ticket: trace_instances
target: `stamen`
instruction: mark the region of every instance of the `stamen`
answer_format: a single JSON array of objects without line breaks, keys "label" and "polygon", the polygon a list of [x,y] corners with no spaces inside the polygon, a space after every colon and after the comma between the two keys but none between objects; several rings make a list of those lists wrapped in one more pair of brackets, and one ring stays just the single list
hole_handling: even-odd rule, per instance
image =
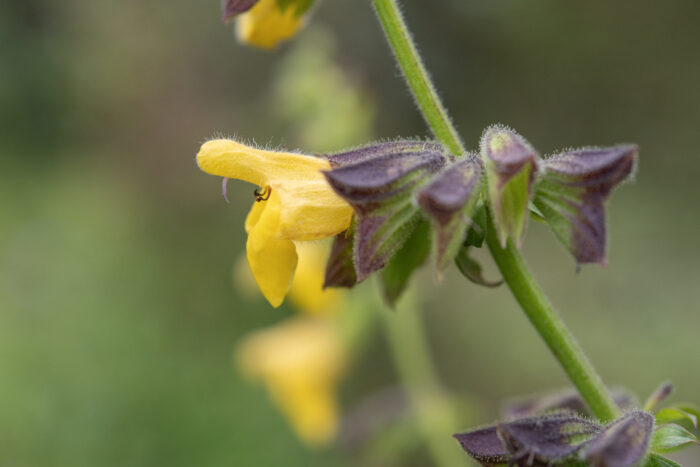
[{"label": "stamen", "polygon": [[222,181],[222,195],[227,203],[229,203],[229,199],[227,197],[227,183],[229,179],[230,178],[224,177]]},{"label": "stamen", "polygon": [[260,192],[256,189],[254,190],[254,194],[256,202],[266,201],[269,199],[272,190],[270,186],[267,186],[263,188],[262,192]]}]

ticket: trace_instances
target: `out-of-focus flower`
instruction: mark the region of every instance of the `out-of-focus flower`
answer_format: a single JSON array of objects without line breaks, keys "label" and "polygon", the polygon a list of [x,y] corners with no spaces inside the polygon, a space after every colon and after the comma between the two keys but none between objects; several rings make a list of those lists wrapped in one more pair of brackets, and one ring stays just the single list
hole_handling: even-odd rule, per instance
[{"label": "out-of-focus flower", "polygon": [[328,244],[315,242],[297,245],[299,259],[293,282],[289,292],[289,299],[296,308],[307,314],[322,315],[333,313],[339,310],[344,302],[346,291],[338,288],[324,288],[325,269],[329,254]]},{"label": "out-of-focus flower", "polygon": [[324,159],[294,153],[267,151],[247,146],[231,140],[213,140],[204,144],[197,155],[197,163],[202,170],[213,175],[243,180],[262,187],[261,191],[255,191],[256,200],[245,222],[245,228],[248,233],[247,250],[248,261],[257,283],[266,298],[274,308],[281,304],[290,286],[297,264],[297,253],[294,241],[320,240],[337,234],[347,229],[352,217],[352,208],[332,191],[321,171],[330,169],[330,164]]},{"label": "out-of-focus flower", "polygon": [[271,397],[301,440],[310,445],[317,446],[325,444],[333,440],[338,429],[339,409],[336,393],[336,388],[345,366],[345,351],[337,328],[331,320],[309,317],[297,317],[288,320],[277,326],[251,334],[240,343],[236,351],[236,360],[243,374],[252,380],[262,382],[267,388]]},{"label": "out-of-focus flower", "polygon": [[239,40],[246,44],[265,49],[274,49],[280,43],[293,37],[306,23],[306,13],[311,3],[307,0],[299,0],[295,1],[285,0],[229,0],[224,3],[223,15],[225,22],[236,16],[236,33]]}]

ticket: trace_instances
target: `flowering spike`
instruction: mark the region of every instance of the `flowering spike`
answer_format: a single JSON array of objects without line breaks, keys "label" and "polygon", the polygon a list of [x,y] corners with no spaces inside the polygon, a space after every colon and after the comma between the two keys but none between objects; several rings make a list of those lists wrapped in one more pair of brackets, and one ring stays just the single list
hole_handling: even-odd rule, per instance
[{"label": "flowering spike", "polygon": [[534,177],[537,170],[537,153],[525,139],[514,131],[501,126],[492,126],[485,131],[481,140],[481,156],[485,166],[489,190],[489,197],[499,240],[504,248],[508,238],[512,238],[519,248],[524,236],[528,215],[528,208]]},{"label": "flowering spike", "polygon": [[227,22],[237,15],[245,12],[251,9],[259,0],[224,0],[222,7],[222,18],[224,22]]},{"label": "flowering spike", "polygon": [[630,467],[638,465],[647,452],[654,425],[654,420],[653,416],[645,412],[637,410],[628,413],[605,427],[603,431],[591,441],[585,450],[585,457],[591,465],[611,467]]},{"label": "flowering spike", "polygon": [[606,264],[606,227],[604,203],[613,189],[633,172],[638,150],[636,145],[623,145],[608,148],[575,150],[556,155],[544,161],[542,178],[537,183],[534,203],[554,232],[556,237],[562,242],[573,255],[578,263],[595,263]]},{"label": "flowering spike", "polygon": [[480,188],[481,164],[477,158],[471,155],[460,159],[446,168],[434,177],[428,185],[418,193],[417,198],[418,203],[426,214],[432,219],[434,227],[434,240],[436,255],[436,265],[438,272],[443,271],[455,257],[463,241],[479,198]]},{"label": "flowering spike", "polygon": [[353,161],[346,165],[341,165],[325,173],[328,181],[337,194],[352,206],[357,216],[357,228],[355,233],[354,262],[359,282],[372,273],[384,267],[388,261],[401,247],[412,232],[420,218],[418,208],[412,204],[414,191],[421,188],[427,182],[427,177],[441,169],[446,161],[446,157],[440,152],[429,150],[423,150],[421,146],[411,151],[397,152],[388,152],[382,149],[364,148],[356,150],[367,156],[356,156],[347,153],[342,160]]}]

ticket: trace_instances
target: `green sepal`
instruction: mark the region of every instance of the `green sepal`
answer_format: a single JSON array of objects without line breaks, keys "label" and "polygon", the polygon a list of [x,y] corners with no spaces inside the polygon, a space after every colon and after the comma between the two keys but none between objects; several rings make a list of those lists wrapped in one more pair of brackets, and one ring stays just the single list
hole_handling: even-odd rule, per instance
[{"label": "green sepal", "polygon": [[659,410],[656,415],[656,420],[657,424],[661,424],[675,422],[683,422],[690,423],[694,429],[698,430],[698,422],[700,419],[700,407],[690,404],[676,404],[676,405]]},{"label": "green sepal", "polygon": [[529,216],[529,204],[535,175],[537,171],[537,153],[525,139],[514,131],[502,126],[491,126],[485,131],[481,140],[481,156],[484,163],[488,185],[489,200],[499,240],[504,248],[508,238],[512,238],[518,248],[522,244]]},{"label": "green sepal", "polygon": [[645,467],[682,467],[681,465],[661,455],[652,453],[649,456],[647,460],[644,464]]},{"label": "green sepal", "polygon": [[420,220],[410,237],[406,241],[400,250],[398,250],[380,273],[380,282],[383,296],[388,305],[393,307],[400,296],[406,287],[410,278],[414,271],[424,263],[430,252],[430,223],[425,220]]},{"label": "green sepal", "polygon": [[673,423],[658,426],[653,434],[651,442],[651,451],[658,453],[665,453],[679,450],[694,444],[699,444],[697,437],[681,426]]}]

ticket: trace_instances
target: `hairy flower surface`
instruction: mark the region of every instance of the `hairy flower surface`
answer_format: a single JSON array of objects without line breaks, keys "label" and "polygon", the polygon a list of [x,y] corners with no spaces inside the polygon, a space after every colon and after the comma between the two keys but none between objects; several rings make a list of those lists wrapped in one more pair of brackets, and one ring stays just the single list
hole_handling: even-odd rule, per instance
[{"label": "hairy flower surface", "polygon": [[291,38],[304,26],[306,19],[302,12],[298,10],[297,4],[292,3],[282,9],[278,0],[259,0],[254,6],[236,17],[236,31],[238,39],[243,43],[265,49],[275,49],[278,44]]},{"label": "hairy flower surface", "polygon": [[290,319],[272,328],[253,333],[241,342],[236,352],[238,366],[249,379],[265,384],[272,399],[285,416],[301,440],[311,445],[321,445],[329,442],[335,437],[338,425],[339,409],[336,393],[336,388],[345,366],[345,354],[338,330],[330,320],[307,317],[300,317]]},{"label": "hairy flower surface", "polygon": [[256,192],[256,199],[246,220],[245,227],[248,234],[247,249],[248,261],[257,283],[266,299],[276,308],[282,303],[291,283],[298,262],[295,241],[318,240],[335,235],[347,229],[352,217],[352,208],[332,191],[321,172],[330,169],[330,164],[324,159],[293,153],[262,150],[244,145],[231,140],[213,140],[204,144],[197,155],[197,163],[202,170],[210,174],[247,181],[263,188]]}]

